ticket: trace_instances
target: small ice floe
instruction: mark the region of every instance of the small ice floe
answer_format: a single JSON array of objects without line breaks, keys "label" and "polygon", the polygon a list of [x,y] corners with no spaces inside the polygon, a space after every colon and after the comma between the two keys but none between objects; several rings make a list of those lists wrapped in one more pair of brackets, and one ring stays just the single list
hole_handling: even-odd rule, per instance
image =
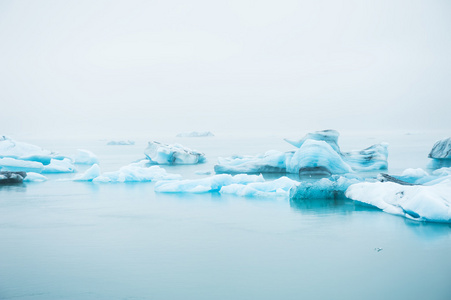
[{"label": "small ice floe", "polygon": [[215,135],[212,132],[208,131],[193,131],[191,132],[185,132],[177,134],[177,137],[211,137]]},{"label": "small ice floe", "polygon": [[377,247],[373,249],[375,250],[373,251],[379,252],[383,250],[383,248]]},{"label": "small ice floe", "polygon": [[107,145],[134,145],[135,143],[135,141],[129,140],[112,140],[107,143]]},{"label": "small ice floe", "polygon": [[84,164],[89,165],[98,164],[98,159],[96,155],[90,151],[82,149],[79,149],[78,148],[77,153],[73,159],[75,164]]},{"label": "small ice floe", "polygon": [[154,164],[166,165],[187,164],[196,164],[205,162],[206,159],[204,154],[195,150],[190,149],[179,144],[170,145],[153,141],[155,142],[149,142],[147,147],[144,153],[150,162]]},{"label": "small ice floe", "polygon": [[197,171],[193,173],[196,175],[211,175],[212,172],[210,171]]}]

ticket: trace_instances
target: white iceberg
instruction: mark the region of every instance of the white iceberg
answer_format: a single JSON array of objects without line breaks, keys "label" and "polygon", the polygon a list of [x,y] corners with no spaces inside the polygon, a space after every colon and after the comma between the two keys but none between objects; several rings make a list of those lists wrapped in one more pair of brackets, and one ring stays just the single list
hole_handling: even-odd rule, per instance
[{"label": "white iceberg", "polygon": [[[110,172],[106,172],[92,179],[93,182],[142,182],[164,180],[174,180],[182,178],[180,175],[167,173],[166,170],[158,166],[144,167],[140,166],[136,164],[131,164],[126,166],[122,167],[117,171]],[[87,178],[91,174],[96,172],[96,169],[91,168],[86,176]]]},{"label": "white iceberg", "polygon": [[73,179],[75,181],[91,181],[101,175],[100,170],[100,168],[98,164],[95,164],[93,165],[83,173],[81,174],[76,175]]},{"label": "white iceberg", "polygon": [[26,175],[26,176],[23,181],[28,182],[41,182],[46,181],[49,179],[45,176],[37,173],[32,172],[28,172]]},{"label": "white iceberg", "polygon": [[280,178],[272,181],[258,182],[254,182],[246,184],[240,183],[226,185],[221,188],[219,192],[223,194],[234,194],[234,195],[251,197],[255,196],[260,197],[266,197],[281,196],[285,197],[289,195],[289,192],[292,187],[299,182],[284,176]]},{"label": "white iceberg", "polygon": [[199,132],[197,131],[194,131],[190,132],[185,132],[177,134],[177,137],[211,137],[215,135],[212,132],[208,131],[203,131]]},{"label": "white iceberg", "polygon": [[373,183],[365,182],[352,185],[348,188],[345,194],[350,199],[372,205],[388,213],[403,216],[410,219],[420,221],[445,222],[451,222],[451,180],[445,180],[438,184],[426,186],[412,186],[402,185],[392,182],[377,182]]},{"label": "white iceberg", "polygon": [[89,165],[98,164],[98,159],[96,155],[90,151],[82,149],[78,149],[77,152],[76,156],[74,158],[74,163],[77,164],[84,164]]},{"label": "white iceberg", "polygon": [[358,183],[363,180],[357,177],[351,178],[342,176],[334,175],[329,178],[323,178],[319,180],[315,180],[303,181],[292,187],[290,191],[290,199],[337,199],[344,198],[344,194],[347,189],[350,185]]},{"label": "white iceberg", "polygon": [[3,135],[0,139],[0,158],[12,158],[20,160],[40,162],[41,164],[46,165],[50,163],[51,159],[56,159],[61,160],[68,157],[58,154],[34,145],[22,142],[16,141]]},{"label": "white iceberg", "polygon": [[172,193],[202,193],[209,192],[220,191],[222,187],[229,185],[238,183],[242,184],[246,184],[256,182],[263,182],[264,180],[262,175],[253,175],[239,174],[234,176],[226,174],[222,174],[220,175],[216,175],[200,179],[192,180],[184,180],[164,181],[160,181],[155,184],[155,192]]},{"label": "white iceberg", "polygon": [[187,164],[196,164],[205,162],[205,155],[195,150],[190,149],[179,144],[169,145],[157,142],[149,142],[147,147],[144,153],[151,163],[156,164],[164,165]]},{"label": "white iceberg", "polygon": [[134,141],[130,140],[112,140],[107,143],[107,145],[134,145],[135,143]]},{"label": "white iceberg", "polygon": [[71,160],[67,158],[62,159],[64,160],[51,159],[50,164],[44,166],[42,173],[69,173],[76,172],[76,169]]},{"label": "white iceberg", "polygon": [[356,171],[372,171],[388,168],[388,144],[384,143],[374,145],[364,150],[347,152],[342,153],[337,145],[338,132],[331,130],[326,130],[309,134],[299,141],[287,140],[290,144],[300,148],[295,151],[283,152],[273,150],[267,152],[263,155],[247,156],[237,156],[226,158],[219,158],[218,163],[214,168],[216,173],[253,173],[268,172],[306,174],[318,173],[331,174],[341,174],[350,173]]},{"label": "white iceberg", "polygon": [[35,172],[39,173],[43,171],[44,169],[44,165],[40,162],[22,160],[9,157],[4,157],[6,158],[0,158],[0,171],[23,172]]},{"label": "white iceberg", "polygon": [[428,156],[429,158],[438,159],[451,159],[451,138],[446,138],[448,139],[443,139],[438,141],[434,144],[432,149]]}]

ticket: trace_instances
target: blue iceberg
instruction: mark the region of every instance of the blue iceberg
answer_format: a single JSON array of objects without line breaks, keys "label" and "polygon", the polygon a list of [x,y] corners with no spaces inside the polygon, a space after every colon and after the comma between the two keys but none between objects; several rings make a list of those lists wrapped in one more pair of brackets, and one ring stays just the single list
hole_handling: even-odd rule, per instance
[{"label": "blue iceberg", "polygon": [[338,199],[345,198],[345,191],[352,185],[363,181],[363,179],[356,177],[347,177],[335,175],[328,178],[323,178],[319,180],[309,180],[303,181],[296,185],[292,187],[289,193],[290,195],[290,199]]},{"label": "blue iceberg", "polygon": [[156,164],[165,165],[188,164],[196,164],[205,162],[206,159],[204,154],[195,150],[190,149],[179,144],[169,145],[157,142],[149,142],[147,147],[144,153],[151,163]]}]

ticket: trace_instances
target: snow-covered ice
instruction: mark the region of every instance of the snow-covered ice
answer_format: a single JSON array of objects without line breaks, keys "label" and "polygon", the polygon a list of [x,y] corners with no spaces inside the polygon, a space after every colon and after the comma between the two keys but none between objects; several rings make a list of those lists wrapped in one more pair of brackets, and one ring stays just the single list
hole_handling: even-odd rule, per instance
[{"label": "snow-covered ice", "polygon": [[[94,182],[144,182],[148,181],[169,180],[176,180],[182,177],[178,174],[171,174],[166,172],[166,170],[158,166],[145,167],[139,166],[135,164],[131,164],[126,166],[122,167],[117,171],[103,173],[92,180]],[[89,171],[92,173],[96,172],[95,169]],[[85,176],[89,178],[88,174]]]},{"label": "snow-covered ice", "polygon": [[47,181],[48,179],[47,177],[41,174],[32,172],[27,172],[26,177],[24,179],[25,182],[40,182]]},{"label": "snow-covered ice", "polygon": [[390,182],[374,182],[372,183],[366,182],[354,184],[349,187],[346,192],[346,197],[358,201],[372,205],[388,213],[403,216],[410,219],[421,221],[446,222],[451,222],[451,180],[448,179],[437,184],[425,186],[418,185],[416,186],[408,186]]},{"label": "snow-covered ice", "polygon": [[211,137],[215,135],[212,132],[208,131],[193,131],[191,132],[185,132],[177,134],[177,137]]},{"label": "snow-covered ice", "polygon": [[449,138],[443,139],[438,141],[434,144],[432,149],[428,156],[429,158],[438,159],[451,159],[451,137]]},{"label": "snow-covered ice", "polygon": [[190,180],[159,181],[155,185],[155,192],[176,193],[201,193],[217,191],[221,190],[222,187],[227,186],[233,184],[247,184],[255,182],[264,182],[263,176],[240,174],[234,176],[226,174],[222,174],[220,175],[216,175],[200,179]]},{"label": "snow-covered ice", "polygon": [[77,164],[85,164],[90,165],[97,164],[99,163],[98,159],[96,155],[90,151],[82,149],[78,149],[77,152],[76,156],[74,158],[74,163]]},{"label": "snow-covered ice", "polygon": [[50,164],[44,166],[42,173],[69,173],[76,172],[76,169],[71,160],[67,158],[62,159],[64,160],[51,159]]},{"label": "snow-covered ice", "polygon": [[169,145],[157,142],[148,142],[148,147],[146,148],[144,153],[151,162],[155,164],[167,165],[184,164],[194,164],[201,163],[205,162],[205,154],[202,153],[195,150],[190,149],[179,144]]},{"label": "snow-covered ice", "polygon": [[322,198],[331,199],[344,198],[344,194],[347,189],[350,185],[358,183],[364,180],[357,177],[347,177],[335,175],[328,178],[323,178],[319,180],[313,180],[303,181],[292,187],[290,191],[290,199],[317,199]]}]

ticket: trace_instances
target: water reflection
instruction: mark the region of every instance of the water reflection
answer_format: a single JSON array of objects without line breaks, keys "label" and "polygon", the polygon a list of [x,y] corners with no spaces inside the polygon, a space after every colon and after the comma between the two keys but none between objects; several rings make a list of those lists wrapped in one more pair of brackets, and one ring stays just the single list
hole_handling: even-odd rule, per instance
[{"label": "water reflection", "polygon": [[440,240],[447,237],[451,239],[451,223],[442,223],[420,222],[408,219],[405,219],[404,223],[419,237],[423,240],[428,241],[433,241]]},{"label": "water reflection", "polygon": [[0,187],[0,192],[4,192],[2,191],[9,192],[26,192],[26,184],[22,183],[8,183],[4,184],[1,184]]},{"label": "water reflection", "polygon": [[324,214],[344,214],[342,215],[350,214],[356,211],[375,211],[380,210],[371,206],[361,204],[351,200],[344,198],[329,199],[321,198],[315,199],[290,199],[290,207],[296,211],[302,212],[302,213],[319,215]]}]

